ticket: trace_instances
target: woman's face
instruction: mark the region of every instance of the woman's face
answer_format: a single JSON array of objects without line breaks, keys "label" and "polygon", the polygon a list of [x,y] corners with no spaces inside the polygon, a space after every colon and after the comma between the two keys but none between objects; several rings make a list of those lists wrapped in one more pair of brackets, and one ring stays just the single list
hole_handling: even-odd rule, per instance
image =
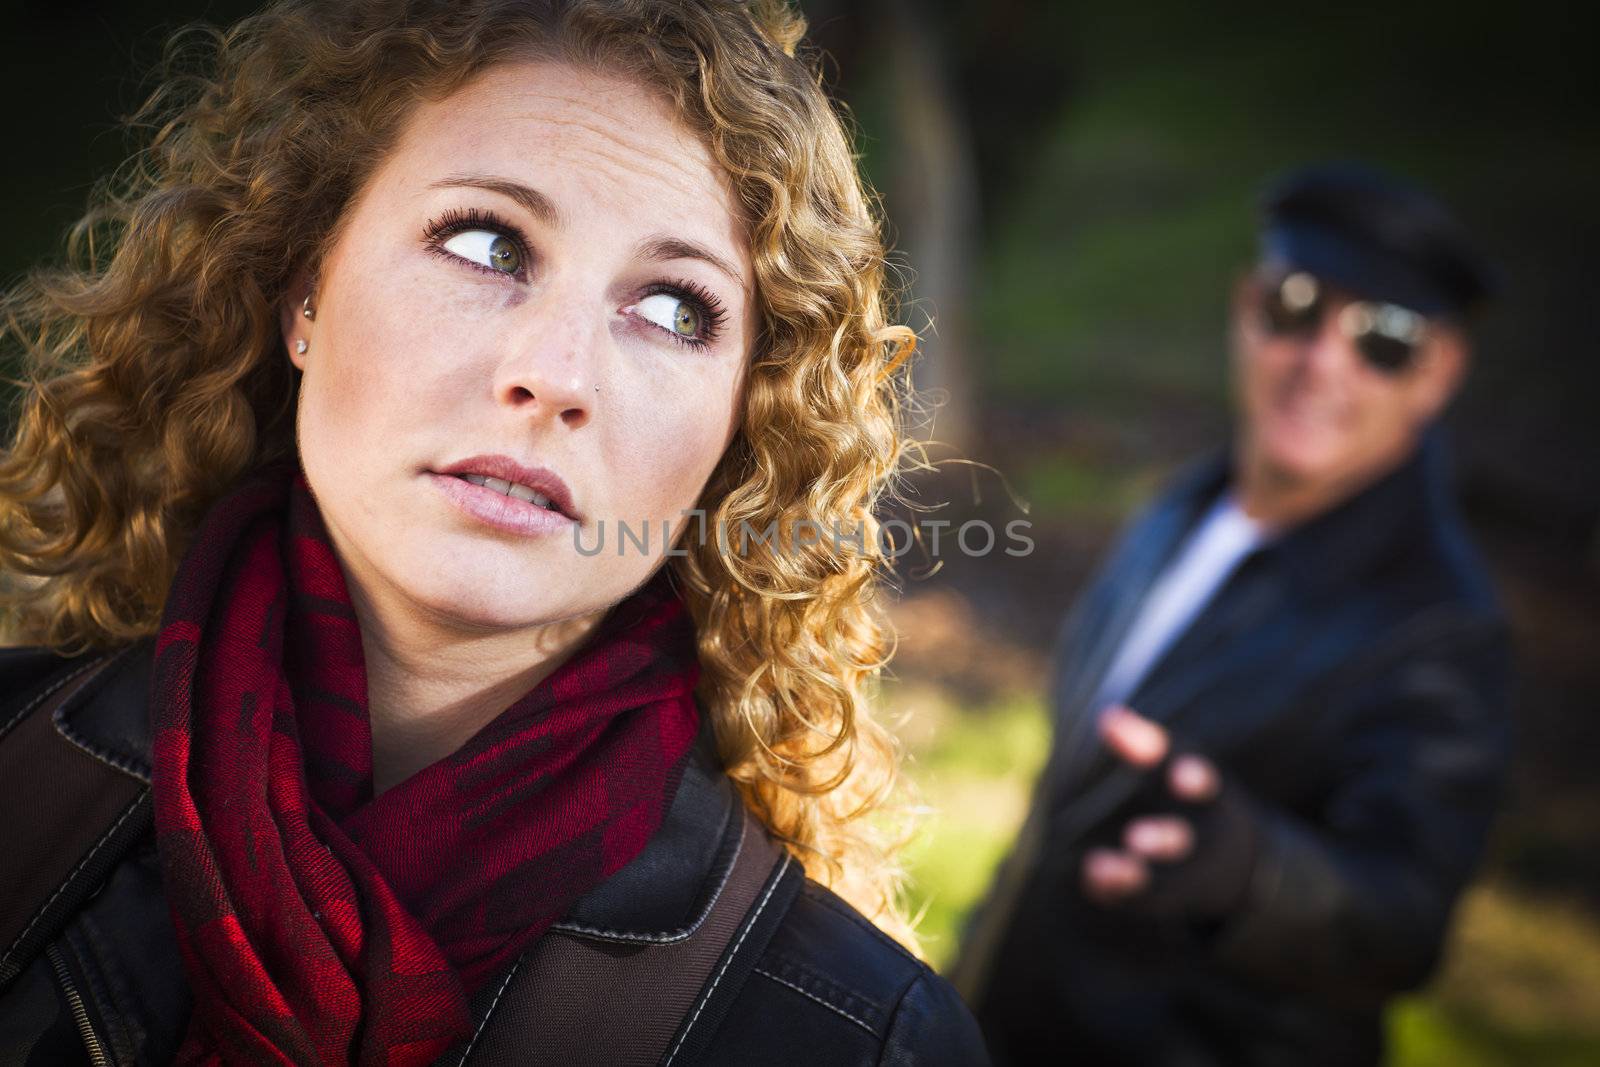
[{"label": "woman's face", "polygon": [[[394,606],[468,631],[531,627],[603,611],[642,584],[661,561],[663,529],[679,530],[736,430],[743,372],[757,326],[747,240],[727,181],[702,143],[678,123],[665,100],[632,83],[556,62],[496,65],[445,99],[422,104],[349,213],[312,294],[313,320],[292,312],[291,357],[303,371],[297,434],[303,467],[358,598]],[[647,552],[618,535],[618,522],[649,537]]]}]

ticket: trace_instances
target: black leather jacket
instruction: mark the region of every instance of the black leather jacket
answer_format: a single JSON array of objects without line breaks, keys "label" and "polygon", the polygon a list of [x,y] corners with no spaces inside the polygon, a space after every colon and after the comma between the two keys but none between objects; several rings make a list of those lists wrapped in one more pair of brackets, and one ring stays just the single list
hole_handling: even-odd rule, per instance
[{"label": "black leather jacket", "polygon": [[[689,1045],[698,1052],[673,1064],[970,1065],[989,1062],[972,1016],[950,986],[826,888],[807,880],[757,957],[728,969],[749,974],[731,997],[710,996]],[[106,873],[93,864],[79,872],[103,877],[103,886],[0,994],[0,1064],[65,1065],[80,1063],[151,1064],[171,1061],[192,1006],[164,896],[153,834],[146,834]],[[737,793],[716,762],[705,729],[662,827],[631,864],[580,900],[560,926],[567,932],[601,931],[641,942],[665,940],[703,914],[720,891],[730,855],[726,840],[743,822]],[[55,715],[56,727],[77,746],[149,787],[151,741],[146,710],[150,661],[148,643],[133,646],[89,688],[69,699]],[[48,652],[0,649],[0,730],[10,730],[27,700],[70,666]],[[494,1007],[479,997],[473,1008],[480,1028]],[[29,818],[28,810],[4,812],[5,818]]]},{"label": "black leather jacket", "polygon": [[1094,728],[1093,695],[1151,584],[1229,478],[1226,451],[1192,467],[1134,524],[1062,628],[1055,675],[1056,740],[1026,826],[969,932],[951,977],[972,1003],[998,1064],[1055,1063],[1051,1049],[1074,1048],[1091,1063],[1229,1067],[1376,1064],[1382,1056],[1382,1011],[1389,996],[1425,982],[1436,963],[1455,901],[1481,854],[1509,759],[1509,661],[1507,633],[1487,578],[1448,500],[1442,441],[1431,433],[1415,456],[1359,494],[1248,556],[1150,671],[1126,704],[1171,729],[1177,747],[1208,754],[1248,802],[1260,842],[1245,900],[1219,923],[1157,918],[1088,902],[1078,887],[1083,850],[1117,837],[1138,802],[1139,778],[1108,755]]}]

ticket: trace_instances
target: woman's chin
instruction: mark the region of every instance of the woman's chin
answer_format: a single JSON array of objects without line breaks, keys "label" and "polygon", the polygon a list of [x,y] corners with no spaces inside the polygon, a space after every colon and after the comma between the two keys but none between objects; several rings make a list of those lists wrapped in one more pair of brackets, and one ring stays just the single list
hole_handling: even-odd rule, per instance
[{"label": "woman's chin", "polygon": [[515,570],[486,565],[434,564],[431,570],[413,570],[412,575],[397,582],[403,598],[442,627],[456,631],[492,633],[530,629],[593,612],[603,605],[592,590],[575,589],[559,575],[545,569],[526,567]]}]

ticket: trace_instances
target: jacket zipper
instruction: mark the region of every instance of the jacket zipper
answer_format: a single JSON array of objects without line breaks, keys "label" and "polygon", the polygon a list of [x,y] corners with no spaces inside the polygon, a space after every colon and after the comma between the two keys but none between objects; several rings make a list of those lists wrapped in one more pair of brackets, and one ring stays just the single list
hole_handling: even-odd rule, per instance
[{"label": "jacket zipper", "polygon": [[82,1039],[92,1062],[97,1067],[110,1067],[111,1062],[91,1025],[85,1005],[71,978],[66,962],[57,946],[52,944],[47,946],[46,951],[66,995]]}]

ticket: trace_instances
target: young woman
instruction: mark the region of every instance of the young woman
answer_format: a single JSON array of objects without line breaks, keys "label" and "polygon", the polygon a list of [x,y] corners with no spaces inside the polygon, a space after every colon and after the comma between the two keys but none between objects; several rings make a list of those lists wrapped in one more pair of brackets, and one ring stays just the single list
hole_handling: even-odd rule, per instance
[{"label": "young woman", "polygon": [[14,437],[0,464],[0,561],[13,647],[0,657],[0,842],[20,871],[0,889],[0,1049],[23,1062],[479,1063],[970,1063],[984,1060],[974,1024],[949,987],[908,952],[886,815],[897,750],[866,701],[890,640],[874,601],[886,564],[871,512],[909,447],[900,420],[912,334],[888,321],[882,246],[842,125],[796,47],[804,25],[782,4],[719,0],[286,0],[211,40],[205,65],[176,49],[172,74],[145,110],[152,141],[77,230],[68,269],[38,273],[4,300],[4,338],[26,371]]}]

